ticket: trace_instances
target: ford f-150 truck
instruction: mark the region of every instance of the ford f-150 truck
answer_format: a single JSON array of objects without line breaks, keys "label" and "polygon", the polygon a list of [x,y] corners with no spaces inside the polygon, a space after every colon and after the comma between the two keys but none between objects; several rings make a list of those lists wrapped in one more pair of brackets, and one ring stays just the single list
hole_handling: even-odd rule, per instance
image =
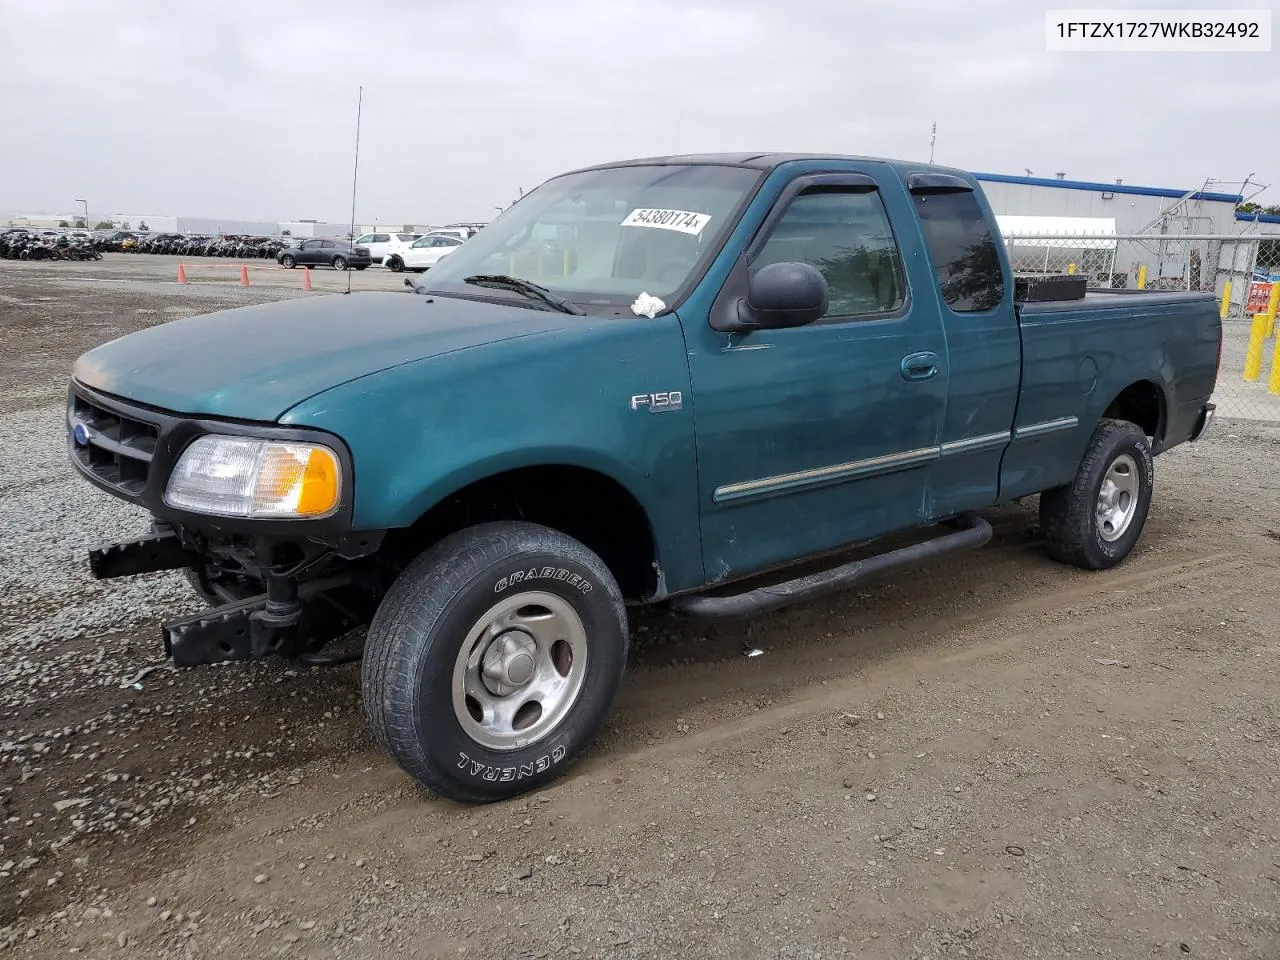
[{"label": "ford f-150 truck", "polygon": [[70,460],[89,481],[151,514],[136,540],[92,550],[89,564],[101,579],[183,569],[209,609],[162,624],[164,648],[178,666],[277,655],[332,664],[359,633],[365,715],[380,744],[413,778],[465,803],[499,800],[557,778],[594,737],[615,700],[628,655],[628,604],[661,604],[686,617],[739,617],[799,602],[872,573],[985,543],[992,531],[978,510],[1038,494],[1042,534],[1052,557],[1084,569],[1110,569],[1134,549],[1151,505],[1154,455],[1199,437],[1212,416],[1222,330],[1212,294],[1074,291],[1013,274],[986,198],[970,173],[930,165],[848,157],[741,153],[634,160],[581,169],[546,181],[405,291],[342,294],[255,305],[170,322],[100,345],[75,362],[66,409]]}]

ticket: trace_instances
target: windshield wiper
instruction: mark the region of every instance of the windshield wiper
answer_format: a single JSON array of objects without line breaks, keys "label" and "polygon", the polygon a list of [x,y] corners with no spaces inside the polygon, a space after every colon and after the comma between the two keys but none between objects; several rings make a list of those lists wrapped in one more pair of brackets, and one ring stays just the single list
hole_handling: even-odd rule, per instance
[{"label": "windshield wiper", "polygon": [[530,298],[538,300],[561,312],[576,315],[584,315],[585,311],[568,300],[553,293],[546,288],[526,280],[506,275],[475,275],[464,278],[463,283],[481,286],[489,286],[521,293]]}]

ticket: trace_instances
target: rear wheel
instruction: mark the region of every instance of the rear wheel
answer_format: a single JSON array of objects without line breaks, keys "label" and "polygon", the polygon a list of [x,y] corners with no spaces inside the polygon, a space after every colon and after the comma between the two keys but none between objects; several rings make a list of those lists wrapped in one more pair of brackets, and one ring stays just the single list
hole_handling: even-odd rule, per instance
[{"label": "rear wheel", "polygon": [[335,270],[344,271],[347,269],[347,260],[341,256],[337,256],[332,260],[332,265]]},{"label": "rear wheel", "polygon": [[1092,570],[1108,569],[1122,562],[1136,545],[1148,516],[1153,492],[1154,470],[1150,442],[1142,430],[1131,422],[1105,419],[1097,426],[1072,484],[1042,493],[1040,505],[1040,518],[1050,556],[1062,562]]},{"label": "rear wheel", "polygon": [[387,261],[386,265],[391,271],[399,273],[404,271],[404,264],[402,259],[397,256],[392,256]]},{"label": "rear wheel", "polygon": [[554,530],[528,523],[483,524],[452,535],[421,555],[402,573],[382,601],[368,632],[363,669],[365,715],[378,742],[412,777],[439,794],[463,802],[492,802],[533,789],[559,776],[595,736],[607,715],[624,673],[627,649],[627,618],[619,589],[602,561],[582,544]]}]

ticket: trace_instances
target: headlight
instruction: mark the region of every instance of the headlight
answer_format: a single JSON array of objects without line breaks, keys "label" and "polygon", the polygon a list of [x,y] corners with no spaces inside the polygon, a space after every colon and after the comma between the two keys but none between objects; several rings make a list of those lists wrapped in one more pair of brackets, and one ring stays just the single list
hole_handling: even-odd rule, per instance
[{"label": "headlight", "polygon": [[320,518],[332,514],[340,504],[341,470],[336,453],[322,445],[210,435],[198,438],[185,449],[168,482],[164,498],[168,506],[212,515],[258,518]]}]

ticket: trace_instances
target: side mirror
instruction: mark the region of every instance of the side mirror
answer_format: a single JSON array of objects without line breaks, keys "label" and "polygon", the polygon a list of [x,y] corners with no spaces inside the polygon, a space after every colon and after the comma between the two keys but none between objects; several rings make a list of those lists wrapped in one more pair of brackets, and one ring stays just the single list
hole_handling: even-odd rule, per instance
[{"label": "side mirror", "polygon": [[774,329],[802,326],[824,317],[829,307],[829,293],[827,284],[821,272],[809,264],[801,262],[778,262],[763,267],[750,278],[747,298],[738,301],[738,326],[741,333],[756,329]]}]

